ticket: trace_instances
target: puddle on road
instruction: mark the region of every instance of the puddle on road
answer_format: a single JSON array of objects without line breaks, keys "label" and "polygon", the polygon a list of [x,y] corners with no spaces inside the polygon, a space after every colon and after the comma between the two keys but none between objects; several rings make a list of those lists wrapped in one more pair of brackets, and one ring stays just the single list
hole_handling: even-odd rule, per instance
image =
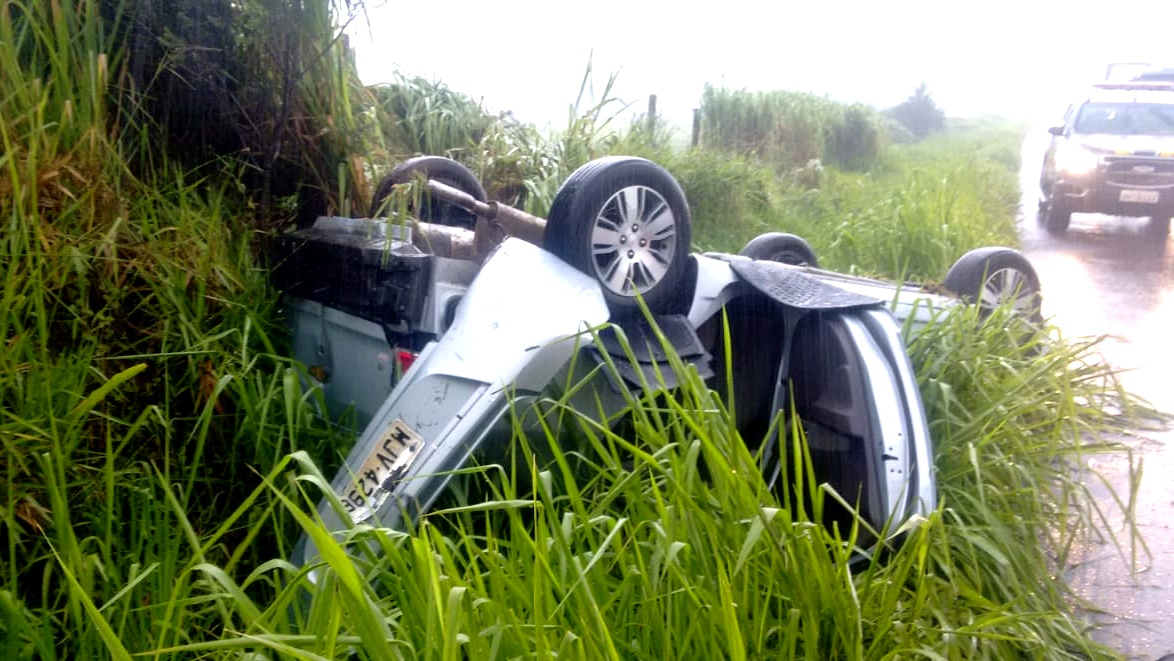
[{"label": "puddle on road", "polygon": [[1036,251],[1025,244],[1025,251],[1040,275],[1045,315],[1050,317],[1067,338],[1107,335],[1099,348],[1109,362],[1124,371],[1120,377],[1128,390],[1145,398],[1160,410],[1174,411],[1174,388],[1169,387],[1170,375],[1174,373],[1174,348],[1170,341],[1170,332],[1174,325],[1174,266],[1164,266],[1150,270],[1127,270],[1118,264],[1091,262],[1083,253],[1072,251]]}]

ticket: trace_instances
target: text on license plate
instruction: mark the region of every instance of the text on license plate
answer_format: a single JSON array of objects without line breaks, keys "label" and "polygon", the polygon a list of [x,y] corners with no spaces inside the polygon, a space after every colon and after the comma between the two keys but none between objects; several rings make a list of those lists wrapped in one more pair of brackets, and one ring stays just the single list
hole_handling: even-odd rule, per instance
[{"label": "text on license plate", "polygon": [[396,419],[379,439],[374,448],[361,465],[352,474],[351,480],[346,487],[338,490],[337,494],[353,522],[357,524],[371,518],[380,507],[425,446],[424,439],[401,420]]},{"label": "text on license plate", "polygon": [[1119,201],[1123,202],[1140,203],[1146,203],[1153,204],[1159,202],[1159,191],[1153,190],[1138,190],[1126,189],[1120,191],[1119,197]]}]

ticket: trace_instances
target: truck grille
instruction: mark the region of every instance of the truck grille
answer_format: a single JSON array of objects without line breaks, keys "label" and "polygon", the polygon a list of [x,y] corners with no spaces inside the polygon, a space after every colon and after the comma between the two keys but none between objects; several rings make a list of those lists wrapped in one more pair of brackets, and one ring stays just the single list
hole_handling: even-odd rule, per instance
[{"label": "truck grille", "polygon": [[1140,187],[1159,188],[1165,188],[1174,187],[1174,158],[1106,157],[1104,161],[1106,170],[1106,183],[1113,186],[1132,188]]}]

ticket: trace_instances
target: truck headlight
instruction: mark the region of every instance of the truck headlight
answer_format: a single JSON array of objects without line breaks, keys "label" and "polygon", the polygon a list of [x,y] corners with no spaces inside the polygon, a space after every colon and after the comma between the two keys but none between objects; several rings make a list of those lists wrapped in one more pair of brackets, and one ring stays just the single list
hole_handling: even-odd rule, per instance
[{"label": "truck headlight", "polygon": [[1086,149],[1074,143],[1064,142],[1058,146],[1055,155],[1055,167],[1061,172],[1073,175],[1085,174],[1095,169],[1099,162],[1099,157]]}]

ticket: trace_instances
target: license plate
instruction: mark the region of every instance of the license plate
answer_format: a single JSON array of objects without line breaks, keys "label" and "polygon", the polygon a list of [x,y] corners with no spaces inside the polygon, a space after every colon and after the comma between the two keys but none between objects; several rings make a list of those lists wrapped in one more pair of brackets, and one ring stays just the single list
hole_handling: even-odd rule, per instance
[{"label": "license plate", "polygon": [[338,496],[353,522],[357,524],[370,519],[381,506],[425,446],[424,439],[401,420],[397,419],[388,428],[359,468],[353,474],[348,486],[336,491]]},{"label": "license plate", "polygon": [[1135,190],[1127,189],[1120,191],[1119,197],[1119,201],[1123,202],[1138,203],[1144,203],[1153,204],[1159,202],[1159,191],[1143,190]]}]

